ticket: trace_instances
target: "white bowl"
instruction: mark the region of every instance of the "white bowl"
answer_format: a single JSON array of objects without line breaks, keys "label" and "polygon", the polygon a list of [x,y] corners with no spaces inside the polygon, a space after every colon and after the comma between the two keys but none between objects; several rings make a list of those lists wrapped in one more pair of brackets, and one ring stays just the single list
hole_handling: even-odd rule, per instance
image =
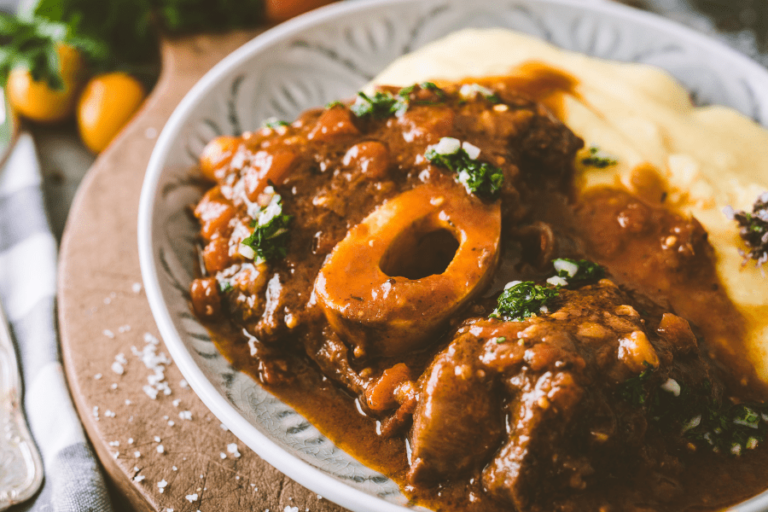
[{"label": "white bowl", "polygon": [[[271,29],[232,53],[202,78],[179,104],[160,135],[149,163],[141,196],[138,232],[142,273],[148,299],[162,337],[181,372],[204,403],[238,438],[276,468],[313,491],[356,512],[391,512],[410,508],[394,482],[359,463],[322,436],[312,425],[245,375],[234,370],[216,350],[203,326],[190,313],[186,296],[196,262],[192,245],[198,228],[184,210],[200,197],[190,173],[204,144],[215,136],[256,128],[271,115],[290,120],[309,107],[321,106],[334,99],[349,97],[395,58],[464,27],[506,27],[531,34],[564,48],[603,58],[652,64],[666,69],[688,88],[697,102],[728,105],[764,124],[768,124],[768,72],[753,61],[715,41],[662,18],[609,2],[577,0],[371,0],[341,3],[318,10]],[[762,495],[738,507],[742,512],[768,510],[768,495]]]}]

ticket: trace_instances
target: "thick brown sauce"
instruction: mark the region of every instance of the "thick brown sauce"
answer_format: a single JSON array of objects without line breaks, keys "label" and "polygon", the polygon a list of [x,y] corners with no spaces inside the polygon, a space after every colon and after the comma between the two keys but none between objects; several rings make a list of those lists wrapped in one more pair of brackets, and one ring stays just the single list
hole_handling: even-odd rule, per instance
[{"label": "thick brown sauce", "polygon": [[[702,343],[702,351],[719,369],[727,388],[725,396],[740,400],[765,398],[765,389],[746,360],[742,342],[745,325],[719,283],[704,230],[695,220],[687,219],[654,202],[636,197],[623,190],[606,188],[589,192],[583,197],[571,198],[552,187],[538,193],[529,210],[508,216],[526,225],[544,221],[551,226],[557,241],[555,251],[548,257],[585,257],[604,265],[613,281],[643,294],[690,321]],[[374,418],[362,414],[355,398],[322,375],[299,349],[280,353],[293,378],[275,385],[265,382],[262,359],[253,356],[244,336],[227,322],[208,324],[218,349],[237,369],[252,376],[282,401],[292,406],[338,446],[368,466],[394,479],[414,502],[438,511],[498,512],[510,510],[511,505],[498,503],[484,493],[478,478],[457,480],[433,489],[409,487],[405,477],[408,467],[404,435],[386,439],[377,434],[381,424]],[[580,493],[576,501],[560,503],[556,510],[647,511],[718,510],[755,495],[768,487],[768,450],[762,445],[741,457],[714,454],[705,449],[677,454],[685,468],[680,481],[686,492],[665,504],[649,503],[643,491],[630,480],[596,482]],[[571,92],[576,80],[538,64],[531,64],[515,77],[488,79],[481,83],[498,90],[514,89],[518,94],[543,102],[556,114],[562,105],[562,92]],[[550,269],[538,270],[533,260],[540,256],[523,235],[505,243],[500,263],[486,296],[494,296],[510,280],[540,280],[552,274]],[[417,355],[426,361],[449,340],[444,338],[427,354]],[[355,223],[373,208],[369,206],[354,214]],[[313,329],[321,329],[325,319],[314,317]]]}]

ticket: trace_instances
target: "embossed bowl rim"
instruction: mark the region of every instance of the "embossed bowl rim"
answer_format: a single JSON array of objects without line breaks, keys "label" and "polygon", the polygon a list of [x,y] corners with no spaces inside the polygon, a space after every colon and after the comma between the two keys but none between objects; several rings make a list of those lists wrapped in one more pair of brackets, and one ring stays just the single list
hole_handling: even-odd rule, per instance
[{"label": "embossed bowl rim", "polygon": [[[271,465],[305,487],[342,506],[357,512],[400,512],[409,509],[385,501],[349,486],[287,452],[267,436],[257,430],[226,400],[222,397],[194,360],[173,324],[170,312],[162,296],[158,270],[155,263],[152,223],[157,186],[174,142],[197,105],[232,71],[273,43],[295,36],[305,29],[323,24],[332,24],[335,18],[352,13],[358,13],[385,5],[399,5],[423,0],[358,0],[330,5],[300,16],[266,31],[227,56],[198,81],[178,105],[162,130],[149,161],[140,197],[138,224],[138,242],[141,271],[147,297],[160,333],[173,359],[192,388],[210,410],[243,442]],[[609,13],[619,19],[673,33],[676,37],[689,39],[693,44],[711,52],[712,58],[737,64],[746,74],[759,74],[768,83],[768,71],[747,57],[717,41],[677,23],[652,14],[602,0],[547,0],[549,4],[560,5],[583,10],[598,16],[600,12]],[[768,509],[768,492],[751,499],[738,507],[739,512],[755,512]],[[526,0],[518,3],[534,2],[539,0]]]}]

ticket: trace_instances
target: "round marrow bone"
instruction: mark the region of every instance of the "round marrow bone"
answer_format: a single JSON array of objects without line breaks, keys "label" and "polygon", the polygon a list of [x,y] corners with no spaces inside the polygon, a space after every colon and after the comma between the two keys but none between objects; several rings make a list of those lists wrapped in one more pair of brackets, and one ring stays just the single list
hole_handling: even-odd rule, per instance
[{"label": "round marrow bone", "polygon": [[[401,194],[378,208],[351,230],[335,248],[319,272],[314,288],[316,296],[332,328],[355,349],[356,356],[375,355],[397,357],[422,347],[449,317],[484,287],[492,277],[499,258],[501,213],[499,201],[486,204],[451,181],[440,184],[426,184]],[[431,257],[440,234],[453,237],[459,245],[447,266],[432,274],[430,259],[440,260],[440,256]],[[442,258],[446,263],[452,254],[443,251]]]}]

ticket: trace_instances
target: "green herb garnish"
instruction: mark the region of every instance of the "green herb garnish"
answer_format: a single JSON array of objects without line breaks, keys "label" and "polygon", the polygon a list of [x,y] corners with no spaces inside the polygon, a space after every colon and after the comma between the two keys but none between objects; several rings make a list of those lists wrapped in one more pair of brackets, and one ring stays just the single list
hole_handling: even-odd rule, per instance
[{"label": "green herb garnish", "polygon": [[616,165],[617,161],[613,158],[603,153],[598,146],[591,146],[589,149],[589,156],[582,158],[582,164],[584,165],[602,169],[611,166]]},{"label": "green herb garnish", "polygon": [[468,192],[477,195],[491,198],[496,196],[500,190],[504,180],[504,176],[501,169],[484,162],[479,162],[470,156],[464,147],[459,146],[455,149],[444,150],[440,147],[443,141],[451,138],[444,138],[438,145],[430,146],[425,153],[425,158],[434,165],[446,168],[457,174],[457,181],[466,187]]},{"label": "green herb garnish", "polygon": [[[396,95],[386,91],[376,91],[371,97],[362,91],[358,92],[358,100],[349,107],[357,117],[365,117],[369,116],[375,119],[382,119],[394,115],[400,117],[407,111],[411,103],[410,94],[416,89],[416,84],[402,88]],[[432,82],[424,82],[418,85],[423,89],[432,91],[442,100],[445,96],[444,92]],[[434,104],[434,102],[418,102],[418,104]]]},{"label": "green herb garnish", "polygon": [[290,123],[286,122],[287,121],[280,120],[275,117],[272,117],[265,120],[263,124],[264,127],[272,129],[277,129],[277,128],[290,126]]},{"label": "green herb garnish", "polygon": [[233,287],[230,281],[220,281],[218,282],[219,286],[219,289],[220,293],[224,293],[228,292],[233,289]]},{"label": "green herb garnish", "polygon": [[731,219],[736,221],[740,228],[739,232],[741,237],[750,250],[745,256],[747,260],[751,258],[760,266],[768,261],[768,191],[759,196],[753,206],[751,213],[743,211],[734,211],[729,207],[725,209],[726,215]]},{"label": "green herb garnish", "polygon": [[617,392],[621,398],[633,405],[640,406],[645,404],[649,393],[646,389],[646,382],[649,381],[653,373],[654,369],[648,362],[644,362],[646,369],[638,375],[630,378],[618,385]]},{"label": "green herb garnish", "polygon": [[506,321],[520,321],[526,318],[538,315],[541,311],[542,307],[546,306],[549,301],[559,295],[558,290],[535,284],[532,280],[518,283],[504,290],[497,300],[497,307],[488,317],[502,319]]},{"label": "green herb garnish", "polygon": [[500,336],[492,339],[492,341],[495,341],[495,343],[500,344],[506,342],[506,337],[502,336]]},{"label": "green herb garnish", "polygon": [[269,261],[285,257],[287,253],[287,241],[289,234],[288,227],[292,217],[282,213],[281,197],[275,194],[267,207],[262,208],[257,219],[252,222],[253,232],[250,236],[244,239],[241,243],[253,249],[260,259]]},{"label": "green herb garnish", "polygon": [[344,103],[338,100],[335,100],[325,105],[325,109],[328,110],[339,106],[344,107],[345,105]]},{"label": "green herb garnish", "polygon": [[570,283],[585,281],[596,281],[603,278],[605,274],[605,269],[601,266],[588,260],[575,260],[567,258],[559,258],[552,261],[558,276],[565,279]]}]

